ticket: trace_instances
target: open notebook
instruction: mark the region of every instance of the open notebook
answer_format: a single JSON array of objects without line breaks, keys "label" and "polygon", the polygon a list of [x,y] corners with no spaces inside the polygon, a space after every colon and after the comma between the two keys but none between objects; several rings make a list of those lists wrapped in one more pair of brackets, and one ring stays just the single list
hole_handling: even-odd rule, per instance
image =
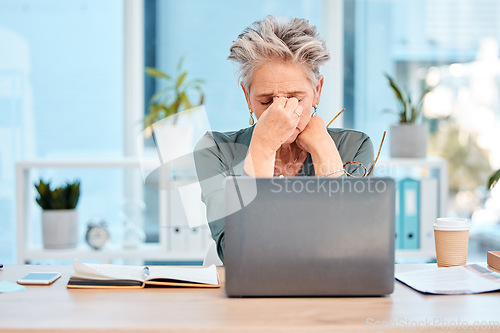
[{"label": "open notebook", "polygon": [[101,264],[85,264],[76,259],[73,265],[74,269],[74,273],[70,278],[67,284],[67,288],[143,288],[149,285],[170,287],[210,287],[215,288],[220,287],[217,271],[214,265],[207,267],[187,267],[165,266],[137,266],[123,265]]}]

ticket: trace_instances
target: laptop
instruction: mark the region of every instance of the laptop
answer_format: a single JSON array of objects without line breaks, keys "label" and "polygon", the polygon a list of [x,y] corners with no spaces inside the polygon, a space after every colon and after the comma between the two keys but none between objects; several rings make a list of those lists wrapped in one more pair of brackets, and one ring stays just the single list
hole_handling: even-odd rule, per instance
[{"label": "laptop", "polygon": [[285,296],[370,296],[391,294],[394,288],[395,222],[395,181],[390,178],[318,178],[314,177],[268,178],[233,177],[227,179],[225,185],[225,269],[226,279],[225,288],[227,295],[232,297]]}]

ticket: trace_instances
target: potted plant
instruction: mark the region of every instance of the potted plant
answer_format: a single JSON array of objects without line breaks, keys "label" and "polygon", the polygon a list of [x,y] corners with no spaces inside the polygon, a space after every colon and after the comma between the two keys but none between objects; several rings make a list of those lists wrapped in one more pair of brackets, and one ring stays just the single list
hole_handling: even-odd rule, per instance
[{"label": "potted plant", "polygon": [[[177,75],[171,76],[158,69],[150,67],[146,67],[146,74],[151,76],[164,83],[164,87],[154,94],[149,101],[148,113],[144,119],[144,132],[146,137],[153,136],[161,155],[163,161],[169,161],[175,158],[183,155],[189,153],[192,148],[193,134],[193,128],[185,124],[179,124],[179,117],[189,116],[189,112],[194,108],[203,104],[204,98],[204,94],[202,88],[204,81],[199,79],[187,80],[188,73],[182,69],[183,57],[179,62],[177,68]],[[193,103],[191,100],[193,93],[199,96],[198,103]]]},{"label": "potted plant", "polygon": [[431,88],[425,88],[419,99],[415,102],[412,100],[410,92],[404,93],[391,76],[385,74],[394,93],[398,104],[397,114],[399,118],[399,124],[390,127],[390,153],[391,157],[409,158],[422,158],[426,156],[427,152],[427,147],[428,129],[427,125],[421,123],[422,113],[422,106],[423,100],[426,94],[431,91]]},{"label": "potted plant", "polygon": [[78,241],[78,215],[76,209],[79,200],[80,190],[80,181],[77,180],[72,183],[67,183],[66,185],[52,189],[50,182],[45,182],[41,180],[35,186],[38,193],[36,201],[42,209],[42,231],[44,248],[49,249],[64,249],[77,247]]}]

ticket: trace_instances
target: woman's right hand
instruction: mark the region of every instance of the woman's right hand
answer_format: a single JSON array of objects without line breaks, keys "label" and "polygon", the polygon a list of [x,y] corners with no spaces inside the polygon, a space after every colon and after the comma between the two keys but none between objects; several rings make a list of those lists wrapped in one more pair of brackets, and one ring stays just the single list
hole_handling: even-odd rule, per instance
[{"label": "woman's right hand", "polygon": [[303,110],[302,106],[299,105],[297,98],[293,98],[277,97],[272,103],[260,116],[254,130],[252,141],[256,140],[261,148],[270,151],[276,152],[280,147],[294,132],[300,120],[300,116]]}]

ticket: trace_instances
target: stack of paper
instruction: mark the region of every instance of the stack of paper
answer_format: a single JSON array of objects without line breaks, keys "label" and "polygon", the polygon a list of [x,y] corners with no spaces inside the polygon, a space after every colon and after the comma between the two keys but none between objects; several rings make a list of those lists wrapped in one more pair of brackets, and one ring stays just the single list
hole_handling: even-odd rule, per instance
[{"label": "stack of paper", "polygon": [[416,290],[424,293],[437,294],[469,294],[486,292],[500,290],[500,273],[495,272],[477,264],[472,264],[463,266],[436,268],[395,274],[396,279]]}]

